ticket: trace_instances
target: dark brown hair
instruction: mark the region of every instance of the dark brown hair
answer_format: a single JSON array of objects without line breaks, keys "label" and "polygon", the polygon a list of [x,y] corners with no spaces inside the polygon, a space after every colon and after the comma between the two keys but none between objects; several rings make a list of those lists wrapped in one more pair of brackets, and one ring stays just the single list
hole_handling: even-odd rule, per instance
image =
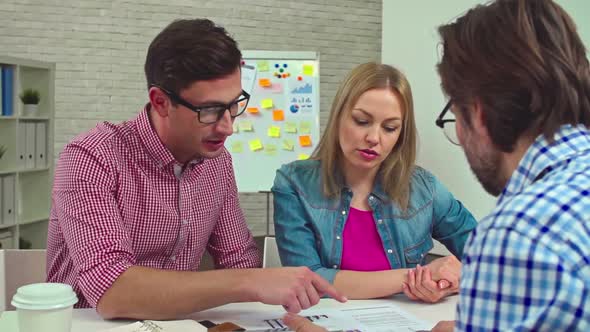
[{"label": "dark brown hair", "polygon": [[444,52],[438,67],[443,89],[469,124],[469,115],[465,108],[477,100],[481,103],[487,127],[493,141],[502,151],[511,152],[518,138],[525,134],[535,136],[543,133],[549,141],[562,124],[579,124],[590,125],[590,70],[585,48],[576,30],[575,24],[565,11],[551,0],[498,0],[486,5],[480,5],[472,9],[453,23],[439,27]]},{"label": "dark brown hair", "polygon": [[145,72],[148,88],[154,83],[176,93],[190,86],[193,82],[220,78],[231,74],[239,67],[241,59],[241,53],[235,40],[231,38],[223,27],[217,26],[211,21],[206,19],[193,19],[189,20],[176,20],[170,24],[156,36],[149,47],[145,64]]}]

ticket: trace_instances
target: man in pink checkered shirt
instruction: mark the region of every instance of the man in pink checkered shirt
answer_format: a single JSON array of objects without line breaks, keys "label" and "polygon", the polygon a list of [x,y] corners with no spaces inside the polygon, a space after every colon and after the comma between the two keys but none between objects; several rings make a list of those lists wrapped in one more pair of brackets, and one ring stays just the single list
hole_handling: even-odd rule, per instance
[{"label": "man in pink checkered shirt", "polygon": [[[346,301],[330,284],[306,268],[259,269],[260,257],[239,205],[231,158],[223,143],[233,131],[232,123],[246,108],[250,96],[241,89],[240,67],[241,55],[236,43],[223,28],[208,20],[177,20],[163,30],[150,44],[145,65],[149,102],[135,119],[119,124],[104,123],[71,141],[61,153],[55,176],[47,249],[47,281],[68,283],[73,286],[80,299],[76,307],[95,307],[103,318],[168,319],[232,302],[255,301],[282,305],[291,313],[315,305],[323,294],[327,294],[341,301]],[[196,272],[205,249],[211,253],[219,270]]]}]

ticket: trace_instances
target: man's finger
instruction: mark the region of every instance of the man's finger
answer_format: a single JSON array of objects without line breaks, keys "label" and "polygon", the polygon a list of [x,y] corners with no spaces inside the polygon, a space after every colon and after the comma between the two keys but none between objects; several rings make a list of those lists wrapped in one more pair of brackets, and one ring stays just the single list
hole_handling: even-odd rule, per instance
[{"label": "man's finger", "polygon": [[298,332],[317,332],[326,331],[325,329],[312,323],[312,322],[305,318],[297,315],[292,314],[288,314],[283,317],[284,323],[292,330]]},{"label": "man's finger", "polygon": [[311,307],[312,306],[314,306],[319,303],[321,296],[313,286],[314,285],[308,284],[305,288],[307,295],[309,299]]},{"label": "man's finger", "polygon": [[327,295],[336,300],[340,302],[346,302],[347,298],[333,287],[330,283],[315,273],[312,280],[313,287],[314,286],[318,293]]},{"label": "man's finger", "polygon": [[288,313],[292,313],[294,314],[298,313],[302,310],[301,307],[301,306],[297,298],[295,296],[294,300],[289,301],[287,304],[283,305],[283,306],[286,310]]}]

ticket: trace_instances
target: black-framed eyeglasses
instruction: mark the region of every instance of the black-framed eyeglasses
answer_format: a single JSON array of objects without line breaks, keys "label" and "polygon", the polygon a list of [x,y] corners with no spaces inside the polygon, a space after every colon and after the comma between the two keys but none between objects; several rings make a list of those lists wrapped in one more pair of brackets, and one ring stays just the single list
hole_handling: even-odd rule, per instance
[{"label": "black-framed eyeglasses", "polygon": [[214,123],[220,120],[228,109],[232,119],[237,117],[244,113],[247,107],[250,97],[248,93],[242,90],[241,95],[235,100],[228,104],[218,103],[197,106],[192,104],[185,100],[177,94],[155,84],[150,85],[158,88],[175,102],[185,107],[198,114],[198,118],[201,123],[208,124]]},{"label": "black-framed eyeglasses", "polygon": [[[460,145],[460,143],[457,135],[455,126],[456,124],[456,120],[454,117],[453,113],[449,111],[452,105],[452,100],[450,100],[445,106],[442,111],[437,118],[435,122],[436,126],[440,127],[447,138],[450,142],[456,145]],[[451,118],[443,119],[448,112]]]}]

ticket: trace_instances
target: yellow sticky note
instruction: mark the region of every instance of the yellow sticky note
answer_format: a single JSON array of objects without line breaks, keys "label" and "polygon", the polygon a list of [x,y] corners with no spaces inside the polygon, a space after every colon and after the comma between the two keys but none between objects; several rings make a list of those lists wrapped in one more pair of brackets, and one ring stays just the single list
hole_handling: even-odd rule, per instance
[{"label": "yellow sticky note", "polygon": [[258,62],[257,60],[257,70],[260,72],[265,72],[269,71],[269,65],[268,61],[263,60],[259,60]]},{"label": "yellow sticky note", "polygon": [[256,151],[264,149],[262,143],[260,139],[249,140],[249,146],[251,151]]},{"label": "yellow sticky note", "polygon": [[283,121],[284,119],[284,111],[282,110],[274,110],[273,113],[273,120],[276,121]]},{"label": "yellow sticky note", "polygon": [[282,149],[284,150],[293,151],[294,149],[294,144],[293,140],[289,139],[284,139],[282,142]]},{"label": "yellow sticky note", "polygon": [[232,124],[233,132],[234,133],[238,133],[239,131],[239,127],[237,122],[235,122]]},{"label": "yellow sticky note", "polygon": [[305,134],[309,134],[311,131],[311,123],[308,121],[301,121],[300,124],[300,133]]},{"label": "yellow sticky note", "polygon": [[272,126],[268,128],[268,136],[270,137],[279,138],[280,136],[280,132],[281,128],[277,126]]},{"label": "yellow sticky note", "polygon": [[261,102],[261,107],[264,108],[272,108],[274,104],[272,99],[268,98],[269,99],[263,99]]},{"label": "yellow sticky note", "polygon": [[299,142],[301,147],[308,147],[312,145],[311,141],[311,137],[307,135],[303,136],[299,136]]},{"label": "yellow sticky note", "polygon": [[314,66],[311,64],[304,64],[303,67],[303,75],[309,76],[313,76],[314,70]]},{"label": "yellow sticky note", "polygon": [[285,132],[290,133],[297,133],[297,126],[295,122],[285,122]]},{"label": "yellow sticky note", "polygon": [[259,85],[262,87],[270,87],[272,84],[270,80],[271,79],[265,78],[260,78],[259,81]]},{"label": "yellow sticky note", "polygon": [[248,107],[247,110],[247,112],[251,114],[255,114],[259,113],[259,109],[256,107]]},{"label": "yellow sticky note", "polygon": [[235,141],[237,142],[233,142],[231,146],[231,151],[234,153],[239,153],[243,152],[243,143],[240,141]]},{"label": "yellow sticky note", "polygon": [[309,158],[309,155],[305,154],[299,154],[298,156],[298,160],[305,160]]},{"label": "yellow sticky note", "polygon": [[251,122],[249,121],[241,121],[238,126],[241,131],[245,132],[249,132],[253,131],[253,126]]},{"label": "yellow sticky note", "polygon": [[265,147],[265,154],[272,156],[275,156],[277,153],[277,146],[273,144],[267,144]]}]

